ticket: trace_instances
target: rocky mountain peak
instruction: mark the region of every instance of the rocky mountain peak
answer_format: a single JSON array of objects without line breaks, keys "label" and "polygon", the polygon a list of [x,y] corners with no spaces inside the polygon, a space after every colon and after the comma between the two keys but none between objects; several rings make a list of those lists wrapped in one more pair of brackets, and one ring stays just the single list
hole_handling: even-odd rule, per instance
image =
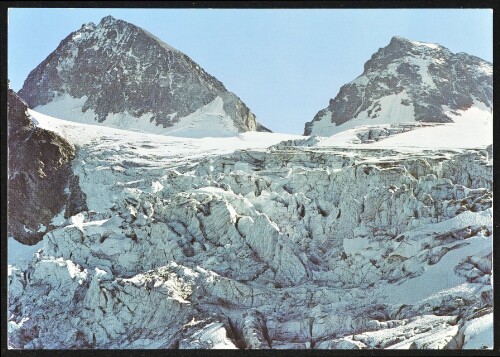
[{"label": "rocky mountain peak", "polygon": [[119,22],[125,23],[124,21],[120,20],[117,19],[110,15],[103,17],[100,22],[100,25],[113,25]]},{"label": "rocky mountain peak", "polygon": [[82,24],[81,28],[79,29],[82,30],[91,29],[95,29],[96,27],[96,26],[93,22],[90,22]]},{"label": "rocky mountain peak", "polygon": [[450,114],[469,109],[473,106],[492,111],[492,64],[477,57],[462,53],[455,54],[445,47],[438,44],[410,40],[396,35],[391,39],[389,44],[375,52],[365,64],[362,75],[342,87],[336,97],[330,100],[328,107],[319,111],[311,122],[306,123],[305,134],[331,135],[358,125],[381,124],[412,121],[435,122],[452,122]]},{"label": "rocky mountain peak", "polygon": [[394,36],[388,45],[380,49],[372,55],[371,59],[365,63],[363,75],[374,71],[384,69],[389,62],[403,61],[407,62],[409,57],[435,60],[452,55],[452,53],[445,47],[438,44],[410,40],[400,36]]},{"label": "rocky mountain peak", "polygon": [[390,41],[389,45],[386,47],[395,46],[406,46],[415,47],[436,48],[446,48],[436,43],[431,43],[421,42],[413,40],[411,40],[401,36],[393,36]]},{"label": "rocky mountain peak", "polygon": [[238,97],[227,90],[221,82],[206,72],[187,56],[143,29],[125,21],[108,16],[102,19],[98,25],[87,23],[64,39],[55,51],[30,73],[19,93],[29,106],[46,114],[69,120],[115,126],[126,129],[137,129],[164,134],[181,132],[182,136],[190,136],[190,129],[202,131],[207,127],[216,127],[213,136],[228,135],[251,130],[267,130],[256,122],[254,115]]}]

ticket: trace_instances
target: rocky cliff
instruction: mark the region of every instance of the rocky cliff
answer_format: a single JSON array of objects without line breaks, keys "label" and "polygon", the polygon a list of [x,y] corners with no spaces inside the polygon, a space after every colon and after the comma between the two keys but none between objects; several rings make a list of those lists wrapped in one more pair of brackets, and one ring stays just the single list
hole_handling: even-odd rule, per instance
[{"label": "rocky cliff", "polygon": [[7,112],[8,126],[8,235],[25,244],[35,244],[53,227],[52,222],[53,217],[60,213],[70,216],[86,208],[78,187],[78,179],[73,175],[72,162],[75,156],[75,147],[62,137],[52,132],[36,127],[28,113],[26,104],[17,96],[15,92],[9,89],[8,94]]}]

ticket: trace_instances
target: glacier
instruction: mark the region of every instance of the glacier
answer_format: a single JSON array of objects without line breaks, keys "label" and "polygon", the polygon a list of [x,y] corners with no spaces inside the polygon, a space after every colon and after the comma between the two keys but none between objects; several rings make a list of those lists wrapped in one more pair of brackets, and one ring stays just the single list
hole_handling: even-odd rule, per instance
[{"label": "glacier", "polygon": [[[56,228],[46,233],[40,244],[9,259],[8,286],[9,349],[109,348],[258,349],[476,349],[493,347],[492,227],[492,144],[491,125],[479,126],[465,114],[461,123],[413,123],[358,127],[327,138],[267,133],[249,132],[226,138],[186,138],[152,134],[66,121],[28,110],[39,126],[62,135],[78,149],[72,168],[86,197],[87,210],[66,219],[53,220]],[[436,143],[444,126],[462,133]],[[491,124],[491,115],[483,119]]]}]

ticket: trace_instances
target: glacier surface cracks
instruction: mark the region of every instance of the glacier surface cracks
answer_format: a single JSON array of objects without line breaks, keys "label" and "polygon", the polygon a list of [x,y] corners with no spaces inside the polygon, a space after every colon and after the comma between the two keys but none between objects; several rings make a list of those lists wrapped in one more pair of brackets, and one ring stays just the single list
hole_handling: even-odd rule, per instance
[{"label": "glacier surface cracks", "polygon": [[405,152],[392,149],[320,147],[309,139],[284,142],[265,149],[237,150],[229,154],[179,155],[165,156],[147,153],[155,147],[147,142],[124,142],[111,137],[79,147],[73,169],[87,198],[88,211],[77,214],[44,236],[43,247],[26,266],[9,266],[9,344],[11,348],[308,348],[320,349],[407,348],[492,348],[492,293],[491,272],[492,240],[492,155],[485,150],[418,150]]}]

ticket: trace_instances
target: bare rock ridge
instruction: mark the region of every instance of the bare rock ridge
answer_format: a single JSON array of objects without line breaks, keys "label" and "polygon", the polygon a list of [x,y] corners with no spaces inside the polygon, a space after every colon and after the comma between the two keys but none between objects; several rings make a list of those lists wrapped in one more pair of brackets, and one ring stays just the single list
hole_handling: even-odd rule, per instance
[{"label": "bare rock ridge", "polygon": [[51,229],[51,219],[66,208],[66,217],[87,209],[82,194],[78,188],[78,178],[73,175],[71,162],[75,155],[75,148],[67,140],[52,132],[36,127],[27,113],[27,105],[9,88],[8,95],[8,160],[8,202],[9,208],[8,235],[25,244],[35,244]]},{"label": "bare rock ridge", "polygon": [[[112,114],[122,114],[151,123],[151,127],[170,128],[187,116],[195,112],[220,97],[224,113],[232,123],[234,132],[255,131],[270,131],[257,122],[253,113],[236,95],[228,91],[220,81],[206,72],[186,55],[163,42],[148,32],[130,23],[107,16],[97,25],[89,23],[67,36],[51,54],[29,74],[19,94],[31,108],[47,105],[62,98],[79,99],[77,111],[60,115],[63,119],[81,121],[81,117],[109,124]],[[128,124],[121,123],[125,128]]]},{"label": "bare rock ridge", "polygon": [[493,105],[493,79],[492,64],[477,57],[462,53],[453,54],[445,47],[435,44],[413,41],[400,37],[393,37],[387,46],[378,50],[364,66],[363,74],[351,82],[342,86],[336,97],[330,100],[329,106],[319,111],[311,122],[306,123],[304,134],[331,135],[348,128],[349,124],[360,125],[356,120],[364,120],[363,124],[378,124],[413,121],[446,123],[453,120],[445,113],[466,109],[475,106],[491,109]]}]

